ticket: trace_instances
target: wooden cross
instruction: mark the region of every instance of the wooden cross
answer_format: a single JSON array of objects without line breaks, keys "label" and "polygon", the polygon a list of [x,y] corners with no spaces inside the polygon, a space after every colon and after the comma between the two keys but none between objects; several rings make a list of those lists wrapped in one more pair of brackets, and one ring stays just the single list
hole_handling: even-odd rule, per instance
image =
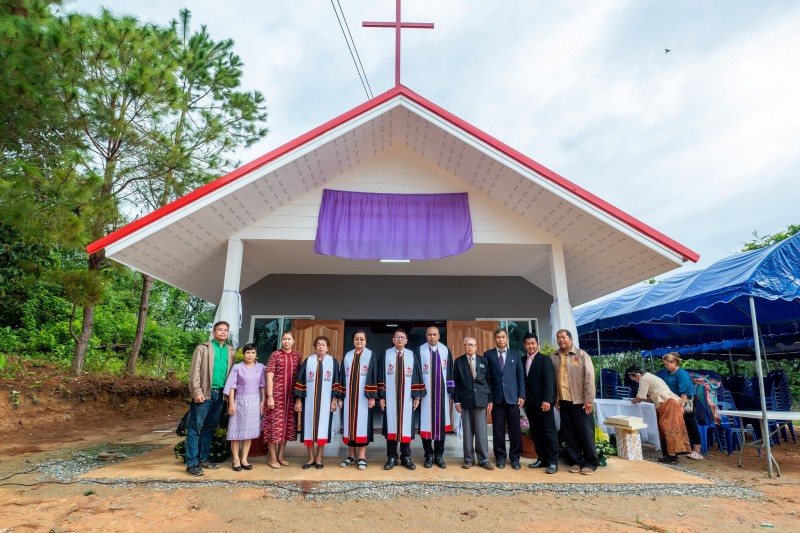
[{"label": "wooden cross", "polygon": [[400,67],[401,45],[401,28],[413,28],[434,29],[434,23],[413,23],[401,21],[401,0],[396,0],[396,18],[395,22],[362,22],[363,27],[382,27],[395,28],[396,34],[396,47],[395,70],[395,87],[400,86]]}]

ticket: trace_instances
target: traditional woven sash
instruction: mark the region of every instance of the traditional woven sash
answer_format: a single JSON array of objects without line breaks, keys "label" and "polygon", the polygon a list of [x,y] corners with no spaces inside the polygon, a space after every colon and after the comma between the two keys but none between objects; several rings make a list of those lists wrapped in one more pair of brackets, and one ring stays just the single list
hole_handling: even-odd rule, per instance
[{"label": "traditional woven sash", "polygon": [[[449,396],[447,392],[447,387],[453,387],[453,382],[446,382],[448,354],[448,348],[440,343],[433,349],[426,343],[420,349],[420,355],[422,371],[422,378],[428,393],[421,399],[420,412],[420,436],[425,439],[442,440],[444,436],[442,429],[446,432],[451,430],[449,407]],[[445,419],[442,424],[442,413]]]},{"label": "traditional woven sash", "polygon": [[364,394],[370,362],[372,358],[372,351],[365,348],[361,354],[355,356],[355,349],[349,352],[344,356],[343,365],[344,377],[343,381],[346,385],[344,405],[343,440],[344,444],[355,443],[368,443],[368,436],[367,432],[369,427],[368,420],[370,413],[368,406],[368,399]]},{"label": "traditional woven sash", "polygon": [[312,355],[306,361],[305,369],[306,393],[303,410],[302,440],[306,446],[327,444],[329,439],[331,414],[330,409],[334,387],[333,381],[335,360],[330,355],[326,355],[320,364],[316,355]]},{"label": "traditional woven sash", "polygon": [[411,442],[412,412],[413,403],[411,395],[411,385],[413,373],[414,359],[413,353],[409,350],[405,349],[402,364],[398,369],[397,358],[397,351],[394,347],[386,351],[385,360],[386,416],[387,426],[386,430],[387,440],[394,440],[402,442]]}]

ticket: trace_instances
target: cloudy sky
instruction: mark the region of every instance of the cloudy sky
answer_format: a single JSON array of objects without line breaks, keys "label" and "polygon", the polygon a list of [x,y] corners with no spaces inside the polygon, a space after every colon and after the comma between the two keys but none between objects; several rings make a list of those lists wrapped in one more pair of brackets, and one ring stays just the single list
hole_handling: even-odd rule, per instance
[{"label": "cloudy sky", "polygon": [[[769,0],[580,0],[549,1],[535,0],[403,0],[403,20],[435,23],[435,29],[404,29],[402,81],[409,88],[701,254],[700,268],[740,249],[753,233],[775,233],[800,219],[800,2]],[[270,135],[238,157],[247,162],[367,100],[329,0],[220,1],[216,0],[102,1],[82,0],[68,4],[66,9],[97,13],[102,5],[119,14],[132,14],[145,21],[167,24],[184,6],[192,11],[194,26],[205,25],[216,39],[233,38],[245,66],[244,88],[263,91],[268,105]],[[361,21],[394,21],[395,0],[340,0],[375,96],[394,85],[394,30],[361,27]]]}]

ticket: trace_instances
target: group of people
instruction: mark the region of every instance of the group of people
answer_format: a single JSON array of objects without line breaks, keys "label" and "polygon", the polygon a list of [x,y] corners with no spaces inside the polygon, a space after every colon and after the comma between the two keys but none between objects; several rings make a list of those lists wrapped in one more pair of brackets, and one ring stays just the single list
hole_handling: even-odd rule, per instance
[{"label": "group of people", "polygon": [[633,404],[645,401],[653,403],[656,412],[659,437],[661,442],[662,456],[659,461],[663,463],[674,464],[678,462],[678,454],[697,460],[702,460],[700,434],[691,399],[694,394],[694,387],[688,372],[681,367],[681,359],[677,353],[671,352],[661,357],[667,372],[665,379],[645,371],[639,365],[633,365],[626,370],[629,377],[638,383],[638,392],[636,397],[632,399]]},{"label": "group of people", "polygon": [[[424,468],[447,468],[444,456],[446,434],[451,430],[450,398],[461,417],[463,433],[463,469],[476,464],[490,471],[507,465],[519,470],[522,450],[521,409],[525,408],[538,457],[529,467],[542,468],[551,475],[558,471],[559,446],[553,409],[559,409],[569,471],[590,476],[599,465],[594,443],[595,378],[590,356],[573,345],[571,332],[562,329],[557,333],[558,351],[549,357],[539,353],[538,337],[530,332],[524,336],[525,354],[508,348],[508,332],[501,327],[494,332],[495,348],[478,355],[476,338],[464,338],[464,355],[455,358],[440,341],[440,330],[433,325],[426,330],[426,341],[416,353],[406,347],[409,335],[400,328],[393,333],[392,347],[380,353],[367,349],[368,333],[360,328],[353,335],[353,348],[338,362],[330,353],[330,340],[322,335],[313,340],[314,353],[303,360],[294,347],[295,340],[291,331],[282,334],[281,349],[272,353],[265,366],[256,361],[256,346],[247,343],[243,348],[243,361],[234,365],[235,350],[226,344],[230,325],[220,321],[213,326],[213,340],[198,346],[193,355],[189,381],[193,402],[188,421],[186,443],[186,472],[194,476],[203,475],[203,469],[220,467],[208,459],[211,441],[226,402],[229,419],[227,434],[233,456],[232,466],[235,471],[252,469],[248,461],[251,440],[262,435],[269,451],[268,465],[273,468],[289,465],[284,456],[286,443],[296,440],[298,431],[309,455],[302,468],[324,468],[323,450],[331,440],[333,425],[341,419],[343,443],[348,447],[348,455],[339,466],[367,469],[366,448],[373,439],[373,408],[377,406],[382,413],[387,459],[383,469],[390,470],[399,465],[414,471],[410,442],[419,434],[424,448]],[[488,457],[488,415],[492,417],[494,465]]]}]

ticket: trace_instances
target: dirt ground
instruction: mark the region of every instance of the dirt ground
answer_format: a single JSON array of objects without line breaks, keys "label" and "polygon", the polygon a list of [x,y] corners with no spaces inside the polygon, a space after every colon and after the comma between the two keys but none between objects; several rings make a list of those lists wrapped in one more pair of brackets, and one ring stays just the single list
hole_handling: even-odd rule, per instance
[{"label": "dirt ground", "polygon": [[52,375],[45,369],[28,369],[26,376],[0,381],[0,523],[0,532],[47,531],[59,532],[74,531],[247,531],[254,530],[305,531],[322,527],[354,531],[565,531],[636,531],[683,532],[765,530],[800,531],[800,447],[789,443],[775,449],[783,475],[772,480],[767,477],[766,462],[751,449],[746,450],[744,468],[737,467],[735,458],[713,451],[707,460],[689,464],[696,472],[760,492],[764,496],[757,500],[667,495],[653,496],[637,494],[635,488],[625,495],[585,495],[547,492],[525,493],[515,492],[501,496],[462,495],[412,498],[404,497],[387,501],[368,499],[340,501],[307,499],[301,495],[289,499],[268,487],[221,486],[102,485],[81,481],[39,483],[37,473],[23,473],[67,450],[93,449],[103,444],[138,443],[159,444],[166,434],[153,432],[174,427],[186,408],[181,384],[145,379],[134,385],[113,380],[80,380]]}]

